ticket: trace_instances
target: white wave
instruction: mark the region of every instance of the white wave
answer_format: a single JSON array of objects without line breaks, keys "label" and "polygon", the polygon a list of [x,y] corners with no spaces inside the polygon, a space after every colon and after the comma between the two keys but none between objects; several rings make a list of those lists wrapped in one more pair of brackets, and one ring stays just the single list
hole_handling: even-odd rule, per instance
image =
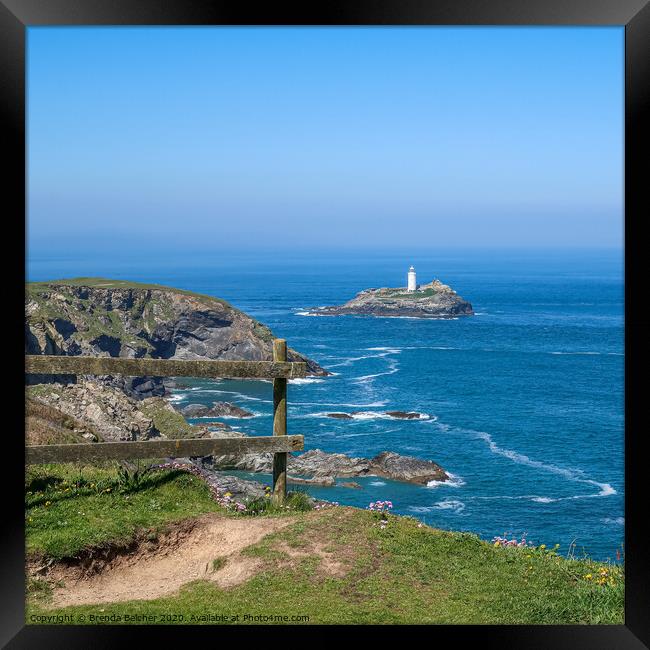
[{"label": "white wave", "polygon": [[397,373],[399,370],[399,363],[395,360],[389,361],[389,368],[387,371],[373,374],[366,375],[354,378],[351,380],[355,383],[365,383],[371,381],[377,377],[391,375]]},{"label": "white wave", "polygon": [[549,354],[556,355],[601,355],[601,352],[591,351],[554,351]]},{"label": "white wave", "polygon": [[529,498],[531,501],[541,503],[549,503],[557,501],[557,499],[549,497],[537,496]]},{"label": "white wave", "polygon": [[273,403],[272,400],[268,400],[248,395],[234,391],[223,390],[217,389],[203,389],[202,392],[210,394],[216,394],[225,395],[229,397],[229,399],[252,401],[264,403]]},{"label": "white wave", "polygon": [[335,403],[313,402],[300,402],[292,401],[290,405],[311,406],[328,406],[339,407],[362,408],[370,408],[386,406],[388,404],[388,400],[383,400],[364,404],[354,403]]},{"label": "white wave", "polygon": [[350,415],[352,416],[352,419],[359,420],[364,420],[387,419],[392,419],[388,414],[371,411],[361,411]]},{"label": "white wave", "polygon": [[398,372],[398,368],[393,368],[390,370],[385,372],[367,375],[358,377],[354,379],[354,383],[364,383],[369,381],[378,377],[394,374]]},{"label": "white wave", "polygon": [[250,420],[257,417],[268,417],[272,414],[266,413],[252,412],[252,415],[244,417],[233,415],[204,416],[192,417],[188,416],[189,419],[212,420],[230,419],[243,420]]},{"label": "white wave", "polygon": [[433,506],[409,506],[408,509],[409,511],[422,514],[431,512],[436,508]]},{"label": "white wave", "polygon": [[339,363],[333,364],[327,364],[328,369],[334,367],[349,366],[353,364],[354,362],[367,359],[371,359],[384,357],[388,355],[388,352],[383,352],[383,353],[372,355],[364,355],[357,357],[350,357]]},{"label": "white wave", "polygon": [[177,394],[173,394],[167,397],[166,396],[166,400],[173,403],[176,402],[182,401],[182,400],[186,399],[186,397],[182,395]]},{"label": "white wave", "polygon": [[326,380],[318,378],[309,377],[305,378],[301,378],[289,379],[289,383],[299,385],[301,385],[318,383],[322,383]]},{"label": "white wave", "polygon": [[421,350],[419,349],[428,350],[469,350],[469,348],[463,348],[448,346],[411,346],[403,349],[416,350]]},{"label": "white wave", "polygon": [[[322,418],[348,420],[348,419],[359,420],[406,420],[406,418],[401,418],[384,412],[370,411],[360,411],[352,413],[348,413],[340,411],[323,411],[319,412],[291,416],[299,418]],[[413,418],[409,421],[416,421],[429,420],[432,416],[425,413],[419,413],[417,418]],[[332,414],[338,414],[350,416],[349,418],[333,418]],[[353,406],[342,404],[334,404],[334,406]],[[376,403],[372,404],[382,406],[382,403]],[[320,407],[324,404],[318,404]]]},{"label": "white wave", "polygon": [[464,479],[460,476],[447,471],[449,479],[444,481],[434,480],[427,482],[427,486],[432,488],[436,487],[443,486],[458,488],[464,486],[466,483]]},{"label": "white wave", "polygon": [[457,500],[450,499],[446,499],[437,503],[433,506],[438,509],[448,510],[452,510],[455,514],[459,514],[461,512],[465,509],[465,503],[461,501]]},{"label": "white wave", "polygon": [[617,517],[615,518],[605,518],[601,519],[602,522],[607,524],[624,526],[625,524],[625,518],[623,517]]},{"label": "white wave", "polygon": [[515,451],[499,447],[494,441],[491,435],[485,432],[474,432],[475,435],[486,442],[493,453],[506,457],[516,463],[531,466],[546,471],[563,476],[568,480],[590,484],[594,485],[600,488],[600,492],[594,495],[578,495],[570,498],[583,498],[587,496],[607,496],[617,494],[616,490],[608,483],[601,483],[591,479],[583,478],[583,472],[580,470],[557,467],[557,466],[532,459],[525,455]]},{"label": "white wave", "polygon": [[401,353],[402,349],[393,347],[368,347],[370,348],[366,348],[366,350],[371,351],[382,351],[387,352],[391,354],[397,354]]},{"label": "white wave", "polygon": [[372,481],[371,480],[370,485],[375,486],[385,486],[386,484],[385,482],[378,480],[374,481]]}]

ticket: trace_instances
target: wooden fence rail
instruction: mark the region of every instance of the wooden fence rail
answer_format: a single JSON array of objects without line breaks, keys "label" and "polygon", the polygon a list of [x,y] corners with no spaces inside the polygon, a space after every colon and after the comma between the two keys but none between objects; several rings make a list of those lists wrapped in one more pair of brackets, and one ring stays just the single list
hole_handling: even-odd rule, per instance
[{"label": "wooden fence rail", "polygon": [[30,374],[51,375],[65,374],[74,375],[113,375],[175,377],[273,379],[274,416],[272,436],[207,439],[174,439],[121,442],[26,446],[26,464],[34,464],[56,462],[90,461],[114,459],[170,457],[174,458],[232,454],[273,453],[273,500],[281,503],[286,497],[287,453],[304,449],[303,435],[287,435],[287,379],[307,376],[307,364],[303,362],[288,362],[286,340],[276,338],[273,342],[273,361],[224,361],[208,360],[132,359],[109,357],[26,355],[25,372]]},{"label": "wooden fence rail", "polygon": [[26,446],[26,464],[56,463],[82,461],[96,461],[138,458],[155,458],[170,457],[174,458],[234,454],[265,453],[269,452],[286,453],[303,449],[303,435],[287,435],[282,437],[268,436],[237,438],[205,439],[161,439],[141,441],[43,445]]},{"label": "wooden fence rail", "polygon": [[305,377],[307,373],[307,365],[303,362],[286,362],[286,356],[282,362],[270,361],[231,361],[152,359],[147,358],[131,359],[112,357],[26,355],[25,372],[34,374],[110,375],[171,377],[180,376],[203,378],[244,378],[253,379],[298,378]]}]

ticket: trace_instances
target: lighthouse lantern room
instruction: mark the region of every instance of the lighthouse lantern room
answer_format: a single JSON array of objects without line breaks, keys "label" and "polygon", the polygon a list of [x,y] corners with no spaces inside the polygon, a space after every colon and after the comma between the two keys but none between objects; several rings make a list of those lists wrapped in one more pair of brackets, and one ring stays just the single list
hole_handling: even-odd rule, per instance
[{"label": "lighthouse lantern room", "polygon": [[416,291],[417,287],[416,278],[416,273],[414,268],[411,264],[408,274],[407,291],[411,292]]}]

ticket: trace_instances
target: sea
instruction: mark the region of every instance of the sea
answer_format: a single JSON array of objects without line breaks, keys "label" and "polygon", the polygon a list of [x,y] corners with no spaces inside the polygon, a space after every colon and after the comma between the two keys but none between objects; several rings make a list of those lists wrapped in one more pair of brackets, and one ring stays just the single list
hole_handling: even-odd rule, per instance
[{"label": "sea", "polygon": [[[377,500],[391,500],[394,513],[415,517],[433,527],[474,533],[489,541],[498,535],[559,548],[559,554],[618,562],[624,555],[624,258],[621,250],[434,250],[422,252],[367,251],[223,251],[220,246],[213,252],[127,255],[123,256],[28,254],[28,280],[47,280],[81,276],[98,276],[162,284],[221,297],[265,324],[297,350],[314,359],[333,375],[292,380],[288,389],[288,433],[305,435],[305,447],[367,458],[387,450],[434,461],[447,471],[452,480],[423,486],[372,477],[354,478],[361,488],[295,486],[320,498],[363,508]],[[407,269],[414,264],[420,284],[438,278],[473,304],[475,316],[444,319],[309,316],[308,308],[343,303],[366,287],[405,286]],[[225,420],[232,426],[251,435],[270,435],[272,422],[272,388],[269,381],[191,380],[169,398],[178,405],[230,401],[255,413],[247,420]],[[399,420],[385,414],[397,410],[419,412],[419,419]],[[330,412],[355,413],[350,421],[328,418]],[[270,476],[254,476],[269,483]]]}]

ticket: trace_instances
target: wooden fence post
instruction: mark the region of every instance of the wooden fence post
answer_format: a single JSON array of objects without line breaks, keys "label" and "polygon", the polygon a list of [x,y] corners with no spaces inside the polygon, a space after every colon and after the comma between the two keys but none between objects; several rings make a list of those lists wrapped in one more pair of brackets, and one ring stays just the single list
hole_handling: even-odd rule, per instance
[{"label": "wooden fence post", "polygon": [[[273,397],[274,407],[273,436],[287,435],[287,378],[274,378],[273,383]],[[277,503],[281,503],[285,500],[287,491],[287,462],[288,454],[284,452],[274,453],[273,462],[273,500]],[[285,339],[273,339],[273,362],[287,362],[287,345]]]}]

